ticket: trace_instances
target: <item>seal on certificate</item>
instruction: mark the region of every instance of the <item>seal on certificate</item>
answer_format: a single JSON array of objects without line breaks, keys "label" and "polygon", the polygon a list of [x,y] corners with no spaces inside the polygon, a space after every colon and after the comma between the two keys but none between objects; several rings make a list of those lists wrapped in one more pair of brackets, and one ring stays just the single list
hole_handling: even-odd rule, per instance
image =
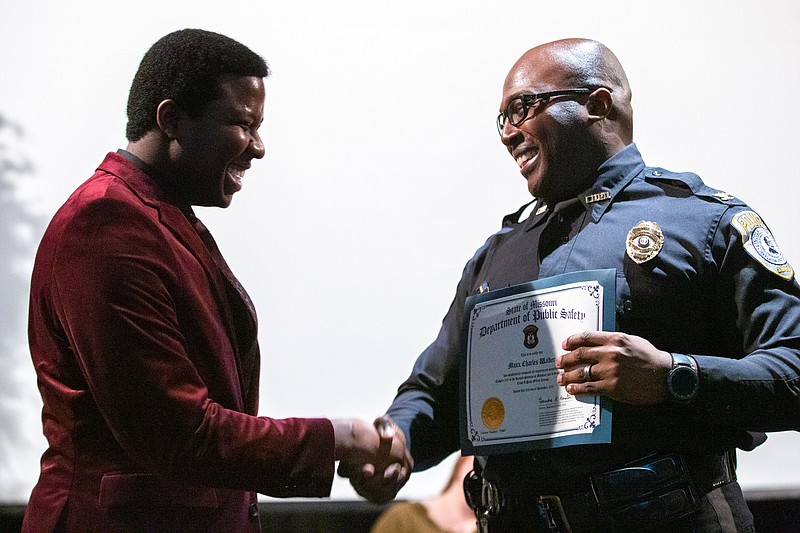
[{"label": "seal on certificate", "polygon": [[644,263],[657,256],[664,244],[664,236],[659,226],[655,222],[643,221],[639,221],[629,232],[627,236],[626,247],[627,254],[632,260],[638,264]]},{"label": "seal on certificate", "polygon": [[523,345],[528,349],[532,349],[537,346],[539,341],[538,336],[538,327],[532,324],[524,328],[523,331],[524,336]]},{"label": "seal on certificate", "polygon": [[481,411],[482,422],[488,429],[493,430],[498,429],[503,424],[505,415],[505,410],[503,402],[498,397],[489,397],[483,404]]}]

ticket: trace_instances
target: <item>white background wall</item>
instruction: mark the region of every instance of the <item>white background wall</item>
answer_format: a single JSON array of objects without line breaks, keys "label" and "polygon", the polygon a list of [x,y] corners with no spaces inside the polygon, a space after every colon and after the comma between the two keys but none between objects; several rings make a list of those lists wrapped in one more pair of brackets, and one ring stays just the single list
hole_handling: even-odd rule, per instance
[{"label": "white background wall", "polygon": [[[24,128],[24,137],[4,131],[0,148],[33,161],[35,173],[19,177],[6,196],[27,213],[48,219],[70,192],[91,173],[106,153],[124,146],[126,92],[142,54],[163,34],[189,26],[226,33],[263,55],[271,66],[263,134],[268,155],[248,172],[243,187],[228,210],[205,209],[199,213],[215,235],[229,263],[252,296],[259,312],[263,362],[261,413],[270,416],[358,416],[369,420],[385,410],[419,352],[433,339],[451,299],[464,263],[501,221],[529,198],[523,178],[498,139],[494,124],[504,77],[512,64],[527,48],[553,39],[575,36],[597,38],[615,51],[626,68],[634,93],[635,139],[648,164],[697,172],[710,184],[747,200],[767,221],[791,263],[800,268],[800,242],[795,235],[798,192],[797,140],[792,136],[800,118],[797,94],[800,83],[800,4],[792,0],[675,0],[658,4],[633,0],[523,1],[330,1],[320,0],[213,2],[205,0],[166,2],[148,0],[122,5],[97,0],[30,2],[4,2],[0,12],[0,115]],[[3,321],[14,326],[2,358],[19,362],[2,379],[11,386],[0,396],[5,444],[0,450],[0,501],[25,501],[38,473],[38,457],[44,448],[39,421],[40,404],[25,344],[25,301],[14,301]],[[798,488],[797,433],[774,434],[758,451],[740,454],[740,480],[746,489]],[[25,284],[42,226],[11,221],[14,238],[26,248],[12,258],[9,275]],[[425,497],[439,491],[449,472],[444,468],[414,476],[400,497]],[[332,498],[355,498],[346,481],[336,480]]]}]

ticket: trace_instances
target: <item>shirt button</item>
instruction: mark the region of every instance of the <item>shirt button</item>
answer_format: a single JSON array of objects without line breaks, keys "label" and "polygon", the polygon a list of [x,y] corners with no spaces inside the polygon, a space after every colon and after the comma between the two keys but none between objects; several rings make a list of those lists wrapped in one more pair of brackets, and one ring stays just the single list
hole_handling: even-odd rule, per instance
[{"label": "shirt button", "polygon": [[250,518],[257,518],[259,514],[259,512],[257,504],[251,504],[248,511],[249,513]]},{"label": "shirt button", "polygon": [[656,170],[652,172],[653,176],[661,176],[662,172],[657,170]]}]

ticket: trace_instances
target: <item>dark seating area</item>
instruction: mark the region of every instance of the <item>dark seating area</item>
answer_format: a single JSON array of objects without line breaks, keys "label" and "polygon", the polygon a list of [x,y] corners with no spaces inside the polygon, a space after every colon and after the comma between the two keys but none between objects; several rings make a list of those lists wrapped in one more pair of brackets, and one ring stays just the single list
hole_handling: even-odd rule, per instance
[{"label": "dark seating area", "polygon": [[[363,501],[309,501],[264,502],[260,504],[262,526],[265,533],[367,533],[373,523],[384,507],[370,504]],[[747,492],[748,502],[755,516],[756,530],[760,533],[800,533],[800,491],[792,492]],[[25,506],[0,506],[0,533],[15,533],[20,531],[22,519],[25,510]]]}]

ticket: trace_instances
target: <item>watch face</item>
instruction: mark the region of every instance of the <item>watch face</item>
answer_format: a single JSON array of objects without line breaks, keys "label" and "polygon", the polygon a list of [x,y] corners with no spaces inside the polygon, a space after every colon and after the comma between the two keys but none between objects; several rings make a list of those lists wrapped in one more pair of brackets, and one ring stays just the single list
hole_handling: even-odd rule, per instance
[{"label": "watch face", "polygon": [[677,366],[671,370],[668,379],[668,388],[671,394],[678,400],[688,400],[695,396],[697,392],[699,384],[699,378],[697,374],[691,367],[683,366]]}]

